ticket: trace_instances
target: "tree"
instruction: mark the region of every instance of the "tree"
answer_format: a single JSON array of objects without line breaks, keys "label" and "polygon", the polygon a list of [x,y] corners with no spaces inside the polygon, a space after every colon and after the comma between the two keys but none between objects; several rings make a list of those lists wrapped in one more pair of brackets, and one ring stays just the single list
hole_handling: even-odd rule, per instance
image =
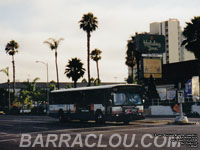
[{"label": "tree", "polygon": [[86,14],[83,15],[81,20],[79,21],[80,25],[80,29],[84,29],[82,30],[85,31],[87,34],[87,61],[88,77],[88,86],[92,85],[91,84],[90,77],[90,42],[91,32],[95,31],[98,27],[98,24],[97,17],[94,16],[93,13],[89,12],[90,13]]},{"label": "tree", "polygon": [[25,105],[32,105],[32,99],[31,98],[28,90],[23,89],[21,90],[20,90],[18,98],[18,100],[21,104],[22,106],[22,110],[24,110]]},{"label": "tree", "polygon": [[7,83],[8,81],[8,108],[10,111],[10,105],[11,107],[10,100],[10,84],[9,71],[9,67],[7,67],[5,68],[0,70],[0,72],[3,72],[8,78]]},{"label": "tree", "polygon": [[8,43],[7,44],[5,48],[6,53],[8,53],[11,57],[12,55],[12,59],[13,73],[13,92],[15,95],[15,63],[14,56],[18,51],[19,46],[18,43],[13,40],[12,40]]},{"label": "tree", "polygon": [[95,78],[91,77],[90,79],[91,83],[94,83],[95,82]]},{"label": "tree", "polygon": [[48,44],[50,48],[52,51],[55,50],[55,61],[56,69],[57,83],[57,87],[59,90],[59,75],[58,68],[57,55],[57,51],[58,45],[59,45],[61,40],[65,40],[62,38],[61,38],[58,40],[57,40],[53,38],[49,38],[48,40],[44,41],[44,43]]},{"label": "tree", "polygon": [[76,58],[71,58],[73,59],[69,60],[67,65],[66,66],[65,73],[68,78],[72,78],[72,79],[74,82],[74,87],[76,87],[77,82],[80,77],[84,77],[83,76],[85,72],[85,69],[83,68],[83,64],[80,59]]},{"label": "tree", "polygon": [[36,82],[41,78],[36,77],[35,80],[34,78],[32,82],[31,82],[28,80],[22,83],[25,85],[25,90],[27,90],[29,95],[34,102],[34,98],[37,94],[36,89]]},{"label": "tree", "polygon": [[87,81],[84,77],[81,82],[83,83],[87,83]]},{"label": "tree", "polygon": [[182,43],[182,45],[185,45],[185,48],[189,51],[193,53],[194,53],[195,57],[199,60],[200,60],[200,16],[196,17],[195,16],[192,20],[191,18],[191,22],[186,22],[187,26],[184,29],[183,34],[185,38],[185,39]]},{"label": "tree", "polygon": [[95,49],[91,52],[90,56],[91,54],[91,59],[95,61],[96,62],[97,74],[97,84],[100,84],[99,69],[98,61],[101,59],[101,56],[100,56],[102,52],[102,51],[98,49]]},{"label": "tree", "polygon": [[56,82],[52,80],[51,82],[50,80],[49,86],[49,90],[52,91],[56,89]]},{"label": "tree", "polygon": [[23,109],[25,105],[27,106],[31,106],[33,102],[34,104],[36,101],[38,105],[38,103],[44,103],[47,99],[46,100],[46,96],[47,98],[46,93],[47,95],[46,90],[42,89],[36,88],[36,84],[39,79],[40,78],[35,78],[34,80],[30,82],[29,80],[28,80],[24,82],[23,83],[24,87],[20,90],[18,100],[22,105],[22,107]]},{"label": "tree", "polygon": [[137,63],[137,55],[135,41],[135,36],[132,36],[130,40],[127,41],[127,47],[126,56],[125,60],[126,58],[125,64],[129,67],[131,68],[131,75],[128,76],[127,82],[129,83],[133,83],[134,80],[133,75],[133,69],[134,67]]}]

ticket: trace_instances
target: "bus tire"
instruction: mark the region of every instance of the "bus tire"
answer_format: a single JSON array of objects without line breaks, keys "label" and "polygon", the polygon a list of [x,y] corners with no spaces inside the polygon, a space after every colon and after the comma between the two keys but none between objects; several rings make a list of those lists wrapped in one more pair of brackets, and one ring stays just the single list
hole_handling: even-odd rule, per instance
[{"label": "bus tire", "polygon": [[104,124],[105,123],[103,113],[101,111],[97,111],[95,114],[95,120],[97,124]]},{"label": "bus tire", "polygon": [[128,125],[129,123],[129,121],[127,120],[123,122],[125,123],[123,124]]},{"label": "bus tire", "polygon": [[63,123],[64,121],[65,123],[65,119],[63,110],[60,110],[58,116],[59,122]]}]

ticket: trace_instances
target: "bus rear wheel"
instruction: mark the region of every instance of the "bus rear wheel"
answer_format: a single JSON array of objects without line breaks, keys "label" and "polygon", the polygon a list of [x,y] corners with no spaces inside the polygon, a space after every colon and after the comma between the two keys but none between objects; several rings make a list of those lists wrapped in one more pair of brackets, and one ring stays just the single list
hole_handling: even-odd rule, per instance
[{"label": "bus rear wheel", "polygon": [[60,123],[61,121],[61,123],[65,122],[64,112],[63,111],[59,111],[58,118]]}]

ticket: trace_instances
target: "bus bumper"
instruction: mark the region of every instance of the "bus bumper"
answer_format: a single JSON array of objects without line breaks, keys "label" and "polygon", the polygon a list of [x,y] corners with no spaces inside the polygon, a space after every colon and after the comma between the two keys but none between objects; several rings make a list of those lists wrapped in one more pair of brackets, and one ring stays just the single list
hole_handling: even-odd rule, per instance
[{"label": "bus bumper", "polygon": [[145,119],[145,118],[142,113],[138,114],[115,114],[112,116],[114,121],[121,122],[121,121],[126,122],[128,122],[136,120],[141,120]]}]

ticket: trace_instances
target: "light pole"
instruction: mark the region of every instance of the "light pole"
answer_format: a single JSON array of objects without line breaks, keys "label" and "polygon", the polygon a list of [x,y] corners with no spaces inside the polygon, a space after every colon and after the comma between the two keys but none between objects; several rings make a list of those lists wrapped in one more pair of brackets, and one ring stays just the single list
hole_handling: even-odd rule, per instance
[{"label": "light pole", "polygon": [[48,63],[46,63],[42,61],[36,61],[36,63],[41,63],[45,65],[46,66],[47,76],[47,86],[46,84],[47,88],[47,99],[48,105],[47,110],[47,114],[49,114],[49,78],[48,67]]}]

